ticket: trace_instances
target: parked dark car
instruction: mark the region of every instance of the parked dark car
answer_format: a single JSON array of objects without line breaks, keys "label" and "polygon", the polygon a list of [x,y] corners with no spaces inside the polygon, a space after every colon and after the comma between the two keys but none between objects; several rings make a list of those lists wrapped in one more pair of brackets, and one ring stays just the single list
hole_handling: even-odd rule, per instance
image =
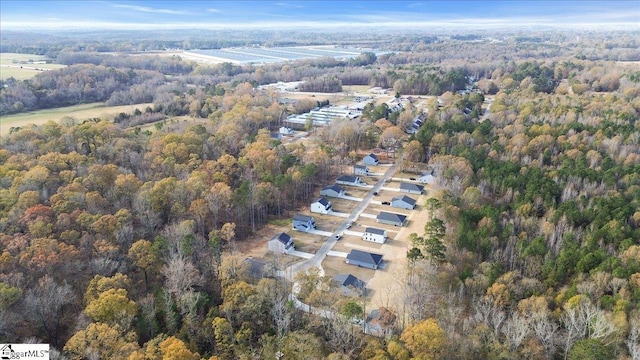
[{"label": "parked dark car", "polygon": [[409,180],[414,181],[418,180],[417,179],[413,177],[410,177]]},{"label": "parked dark car", "polygon": [[390,202],[386,201],[384,201],[383,200],[382,205],[391,205]]},{"label": "parked dark car", "polygon": [[379,195],[377,194],[379,193],[374,191],[373,194],[375,196]]}]

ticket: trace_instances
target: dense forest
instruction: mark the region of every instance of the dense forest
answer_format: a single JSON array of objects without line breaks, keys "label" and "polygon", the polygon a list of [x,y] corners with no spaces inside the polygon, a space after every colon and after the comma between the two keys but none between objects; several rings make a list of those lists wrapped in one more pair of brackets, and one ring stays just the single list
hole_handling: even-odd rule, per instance
[{"label": "dense forest", "polygon": [[[98,49],[60,48],[53,56],[70,66],[23,81],[8,80],[1,83],[2,114],[97,101],[117,104],[150,102],[155,104],[118,117],[115,122],[97,119],[14,128],[0,139],[0,338],[13,342],[48,342],[59,359],[275,359],[280,351],[293,359],[515,359],[640,359],[640,67],[635,63],[612,61],[637,52],[638,33],[600,34],[578,43],[570,33],[479,44],[466,37],[447,39],[406,37],[386,45],[397,52],[374,57],[366,53],[354,61],[308,60],[262,66],[200,65],[172,57],[134,57],[98,53]],[[362,311],[356,301],[337,295],[329,281],[313,271],[300,277],[300,300],[344,314],[328,320],[304,313],[288,302],[289,284],[279,277],[256,279],[234,249],[270,221],[283,220],[317,193],[318,187],[333,180],[340,165],[353,164],[359,149],[400,147],[397,165],[409,169],[429,164],[437,180],[427,205],[430,214],[423,234],[413,234],[404,302],[395,309],[402,320],[389,327],[386,337],[366,336],[348,319]],[[308,91],[338,91],[343,84],[390,87],[400,95],[434,95],[423,110],[411,104],[392,116],[383,105],[368,104],[361,119],[336,121],[329,127],[316,129],[308,143],[284,144],[270,135],[287,113],[300,110],[278,104],[278,95],[256,87],[270,82],[308,80]],[[402,131],[421,112],[426,120],[418,132],[410,137]],[[164,119],[152,133],[129,127]],[[174,122],[169,117],[187,114],[201,122]],[[296,107],[314,107],[302,100]]]}]

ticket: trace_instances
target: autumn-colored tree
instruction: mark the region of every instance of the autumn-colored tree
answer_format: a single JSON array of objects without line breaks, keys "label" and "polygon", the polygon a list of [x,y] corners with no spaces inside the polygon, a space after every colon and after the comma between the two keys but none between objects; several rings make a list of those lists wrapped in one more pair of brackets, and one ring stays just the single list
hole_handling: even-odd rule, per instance
[{"label": "autumn-colored tree", "polygon": [[441,329],[436,320],[431,318],[406,328],[401,335],[401,339],[416,359],[438,359],[442,357],[447,346],[447,338],[445,332]]},{"label": "autumn-colored tree", "polygon": [[86,328],[75,333],[67,342],[64,347],[64,351],[73,359],[77,360],[90,358],[109,359],[121,359],[126,358],[131,354],[135,352],[138,348],[134,332],[123,333],[118,325],[111,326],[103,323],[91,323]]},{"label": "autumn-colored tree", "polygon": [[129,259],[132,259],[137,267],[143,270],[144,273],[145,287],[148,287],[148,274],[154,272],[159,269],[161,262],[156,250],[151,242],[147,240],[141,239],[132,244],[132,245],[128,252]]},{"label": "autumn-colored tree", "polygon": [[85,313],[95,321],[105,323],[111,325],[118,325],[123,331],[127,331],[138,311],[137,304],[128,298],[126,289],[110,289],[101,293],[98,298],[90,302],[85,309]]}]

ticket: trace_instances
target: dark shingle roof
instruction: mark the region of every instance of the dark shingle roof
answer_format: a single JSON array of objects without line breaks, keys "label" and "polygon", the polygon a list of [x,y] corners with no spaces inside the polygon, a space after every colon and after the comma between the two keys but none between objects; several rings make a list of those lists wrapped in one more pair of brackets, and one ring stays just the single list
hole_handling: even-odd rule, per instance
[{"label": "dark shingle roof", "polygon": [[347,182],[351,183],[355,183],[357,181],[358,177],[354,176],[346,175],[344,175],[337,178],[337,181]]},{"label": "dark shingle roof", "polygon": [[353,249],[347,256],[348,260],[356,261],[373,265],[379,265],[382,260],[382,255],[362,251]]},{"label": "dark shingle roof", "polygon": [[401,196],[392,198],[392,201],[398,201],[396,200],[402,201],[412,206],[415,206],[416,202],[417,201],[412,198],[408,196],[405,195]]},{"label": "dark shingle roof", "polygon": [[313,219],[311,216],[304,215],[300,214],[296,214],[295,216],[294,214],[293,220],[296,221],[307,222]]},{"label": "dark shingle roof", "polygon": [[385,234],[385,230],[371,227],[367,227],[366,229],[365,227],[365,233],[369,233],[374,234],[383,235]]},{"label": "dark shingle roof", "polygon": [[317,202],[321,204],[326,207],[327,206],[329,205],[329,202],[326,198],[322,197],[315,201],[316,202]]},{"label": "dark shingle roof", "polygon": [[364,165],[359,165],[358,164],[354,165],[355,168],[360,169],[366,169],[368,168]]},{"label": "dark shingle roof", "polygon": [[406,216],[400,214],[384,212],[379,212],[381,213],[377,216],[377,220],[378,219],[389,221],[398,222],[402,223],[406,220]]},{"label": "dark shingle roof", "polygon": [[327,186],[322,189],[325,190],[332,190],[338,193],[343,192],[344,190],[343,188],[339,186],[334,184],[334,185]]},{"label": "dark shingle roof", "polygon": [[405,190],[417,191],[422,192],[424,188],[423,186],[411,183],[401,183],[400,185],[400,189]]},{"label": "dark shingle roof", "polygon": [[366,156],[368,156],[376,160],[378,160],[378,158],[375,154],[371,153]]},{"label": "dark shingle roof", "polygon": [[344,286],[346,287],[351,286],[357,289],[364,289],[366,285],[365,286],[365,282],[350,274],[339,274],[341,275],[337,275],[333,278],[340,284],[338,285]]},{"label": "dark shingle roof", "polygon": [[291,241],[291,237],[287,234],[283,232],[274,237],[276,238],[274,239],[278,239],[282,244],[286,245]]}]

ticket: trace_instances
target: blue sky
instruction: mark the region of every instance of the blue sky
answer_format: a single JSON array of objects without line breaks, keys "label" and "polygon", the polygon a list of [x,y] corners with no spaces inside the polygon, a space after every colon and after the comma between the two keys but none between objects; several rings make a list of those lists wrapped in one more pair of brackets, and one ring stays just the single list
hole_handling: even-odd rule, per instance
[{"label": "blue sky", "polygon": [[371,26],[380,27],[407,27],[411,28],[435,26],[476,27],[545,25],[556,26],[583,26],[614,25],[620,27],[640,29],[640,0],[612,1],[517,1],[484,1],[478,0],[456,1],[399,1],[394,0],[346,1],[288,1],[284,0],[242,1],[135,1],[90,0],[58,1],[0,0],[0,26],[6,29],[59,27],[164,29],[169,28],[239,28],[322,26],[338,28]]}]

